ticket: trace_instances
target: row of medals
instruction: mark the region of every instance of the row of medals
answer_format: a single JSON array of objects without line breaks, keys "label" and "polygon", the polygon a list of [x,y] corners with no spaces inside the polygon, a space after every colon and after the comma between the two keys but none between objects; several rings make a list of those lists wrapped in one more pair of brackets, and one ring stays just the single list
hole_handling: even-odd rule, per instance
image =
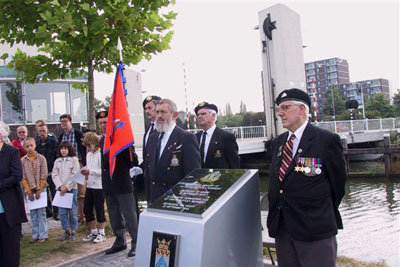
[{"label": "row of medals", "polygon": [[313,176],[321,174],[322,171],[321,170],[320,165],[312,166],[308,166],[296,165],[295,170],[297,172],[302,172],[307,176]]}]

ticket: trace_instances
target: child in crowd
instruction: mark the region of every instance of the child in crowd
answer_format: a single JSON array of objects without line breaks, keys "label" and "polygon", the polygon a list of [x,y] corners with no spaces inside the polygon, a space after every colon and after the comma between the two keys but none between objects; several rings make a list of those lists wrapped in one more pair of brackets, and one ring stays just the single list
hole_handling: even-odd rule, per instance
[{"label": "child in crowd", "polygon": [[[100,138],[95,132],[86,132],[83,143],[87,148],[88,154],[87,152],[86,158],[87,168],[80,171],[85,176],[87,183],[84,204],[84,213],[89,226],[91,231],[89,235],[82,240],[85,241],[92,241],[96,243],[102,242],[106,240],[105,229],[104,197],[102,188],[101,167],[100,142]],[[95,208],[98,227],[97,229],[95,219],[93,212]]]},{"label": "child in crowd", "polygon": [[52,172],[52,178],[55,185],[56,190],[60,191],[60,195],[62,196],[66,193],[72,193],[73,195],[72,208],[70,209],[59,207],[59,215],[61,222],[63,228],[65,232],[59,240],[61,241],[70,240],[74,241],[76,237],[75,236],[75,231],[78,227],[77,202],[77,183],[71,180],[71,177],[79,171],[80,167],[78,159],[75,155],[75,151],[72,145],[69,141],[62,141],[57,150],[57,154],[58,158],[55,160],[54,165]]},{"label": "child in crowd", "polygon": [[[26,150],[27,154],[21,158],[23,174],[22,184],[28,196],[29,200],[33,201],[36,199],[40,199],[42,190],[45,191],[46,183],[46,179],[48,175],[47,164],[45,157],[37,153],[35,140],[31,137],[27,137],[24,142],[24,149]],[[29,243],[43,243],[48,237],[48,232],[46,216],[46,207],[30,210],[30,213],[32,225],[32,239]]]}]

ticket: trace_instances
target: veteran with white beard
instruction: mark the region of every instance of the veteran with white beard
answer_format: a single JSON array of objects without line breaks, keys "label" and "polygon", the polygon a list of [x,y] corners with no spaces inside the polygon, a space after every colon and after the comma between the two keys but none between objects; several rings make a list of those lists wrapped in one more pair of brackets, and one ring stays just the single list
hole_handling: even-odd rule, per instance
[{"label": "veteran with white beard", "polygon": [[150,135],[146,150],[144,172],[144,177],[146,189],[147,200],[149,203],[153,202],[173,186],[194,169],[201,168],[201,163],[199,147],[196,137],[191,133],[184,130],[176,125],[176,119],[178,115],[176,104],[172,100],[166,99],[162,99],[157,103],[156,110],[156,127],[157,133]]}]

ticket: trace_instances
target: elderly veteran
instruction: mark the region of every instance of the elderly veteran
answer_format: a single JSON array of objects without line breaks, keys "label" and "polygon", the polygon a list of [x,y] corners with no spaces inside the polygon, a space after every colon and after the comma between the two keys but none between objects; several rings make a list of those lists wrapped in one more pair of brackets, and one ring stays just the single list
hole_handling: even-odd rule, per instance
[{"label": "elderly veteran", "polygon": [[216,124],[218,109],[216,105],[206,102],[202,102],[197,105],[195,109],[199,124],[203,130],[198,132],[196,135],[199,145],[200,153],[202,161],[202,168],[236,169],[240,168],[240,158],[238,152],[238,146],[234,134],[217,127]]},{"label": "elderly veteran", "polygon": [[311,125],[308,120],[309,109],[311,101],[307,93],[296,88],[282,91],[275,100],[278,107],[276,111],[281,120],[283,125],[288,131],[282,134],[272,141],[273,156],[271,165],[268,195],[269,201],[269,211],[267,221],[269,235],[275,239],[279,266],[314,266],[335,267],[337,251],[336,235],[343,226],[339,210],[339,205],[345,192],[346,173],[344,158],[339,136],[326,130]]}]

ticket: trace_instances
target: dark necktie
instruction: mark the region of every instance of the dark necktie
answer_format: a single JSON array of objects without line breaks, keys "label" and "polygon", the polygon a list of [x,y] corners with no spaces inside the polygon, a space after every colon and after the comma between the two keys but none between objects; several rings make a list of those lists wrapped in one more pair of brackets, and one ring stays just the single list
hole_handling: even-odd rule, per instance
[{"label": "dark necktie", "polygon": [[161,132],[159,135],[159,136],[156,149],[156,166],[157,166],[159,158],[160,158],[160,154],[161,146],[162,139],[164,135],[164,132]]},{"label": "dark necktie", "polygon": [[282,162],[280,167],[279,178],[280,181],[283,181],[285,175],[292,160],[293,142],[295,136],[296,135],[292,134],[285,144],[283,148],[282,155]]},{"label": "dark necktie", "polygon": [[154,129],[155,131],[154,126],[154,122],[152,122],[150,126],[150,129],[149,134],[153,133]]},{"label": "dark necktie", "polygon": [[205,152],[204,154],[205,145],[206,135],[207,135],[206,131],[203,131],[201,144],[200,147],[200,152],[202,164],[203,167],[205,160]]}]

